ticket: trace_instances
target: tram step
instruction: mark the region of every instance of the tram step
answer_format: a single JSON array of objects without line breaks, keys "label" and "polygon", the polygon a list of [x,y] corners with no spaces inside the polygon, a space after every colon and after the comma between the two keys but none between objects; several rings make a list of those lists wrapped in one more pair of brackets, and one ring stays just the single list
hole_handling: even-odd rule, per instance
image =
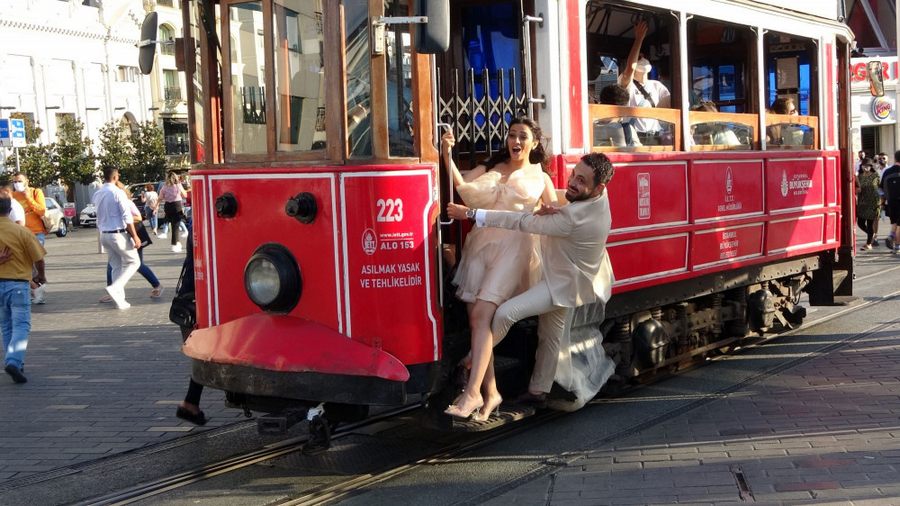
[{"label": "tram step", "polygon": [[476,421],[469,419],[463,419],[452,417],[448,417],[451,421],[451,426],[450,430],[454,432],[478,432],[491,430],[506,424],[526,418],[535,414],[536,410],[533,406],[529,406],[514,404],[504,405],[500,406],[498,414],[494,414],[487,421]]}]

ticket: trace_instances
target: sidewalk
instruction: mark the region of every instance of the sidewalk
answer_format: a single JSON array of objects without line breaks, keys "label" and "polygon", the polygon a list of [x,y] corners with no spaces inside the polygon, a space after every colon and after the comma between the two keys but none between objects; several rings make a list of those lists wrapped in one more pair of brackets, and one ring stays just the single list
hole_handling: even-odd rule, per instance
[{"label": "sidewalk", "polygon": [[27,384],[17,386],[4,374],[0,381],[0,483],[176,438],[192,431],[204,430],[237,421],[238,411],[224,408],[221,392],[205,391],[201,407],[212,420],[202,429],[174,417],[175,408],[186,392],[190,363],[180,352],[181,338],[177,327],[168,321],[168,311],[185,254],[171,253],[168,240],[156,240],[145,252],[145,260],[158,276],[166,290],[161,299],[150,299],[150,286],[138,273],[128,284],[125,295],[133,307],[123,311],[97,301],[104,294],[106,254],[99,254],[96,228],[72,230],[67,238],[47,237],[47,304],[33,306],[32,331],[26,357]]}]

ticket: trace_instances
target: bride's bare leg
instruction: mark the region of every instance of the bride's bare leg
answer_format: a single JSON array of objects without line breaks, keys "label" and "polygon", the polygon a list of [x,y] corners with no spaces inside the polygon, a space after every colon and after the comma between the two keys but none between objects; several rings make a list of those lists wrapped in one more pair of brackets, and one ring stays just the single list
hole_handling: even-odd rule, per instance
[{"label": "bride's bare leg", "polygon": [[483,405],[479,412],[475,417],[476,420],[483,421],[488,419],[494,411],[502,402],[502,398],[497,388],[494,365],[494,358],[492,352],[489,360],[487,369],[484,378],[481,391],[483,400]]},{"label": "bride's bare leg", "polygon": [[467,417],[474,411],[481,407],[484,402],[481,393],[481,387],[491,361],[493,340],[491,335],[490,326],[497,305],[478,299],[471,307],[469,312],[471,331],[471,347],[472,363],[467,384],[463,393],[457,400],[446,412],[454,416]]}]

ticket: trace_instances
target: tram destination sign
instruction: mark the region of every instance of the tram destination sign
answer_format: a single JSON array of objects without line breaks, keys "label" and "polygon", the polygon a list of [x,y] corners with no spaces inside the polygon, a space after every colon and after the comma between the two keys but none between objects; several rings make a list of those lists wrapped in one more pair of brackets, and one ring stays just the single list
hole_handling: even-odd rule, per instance
[{"label": "tram destination sign", "polygon": [[5,147],[25,147],[27,144],[25,134],[25,123],[23,119],[0,119],[0,146]]}]

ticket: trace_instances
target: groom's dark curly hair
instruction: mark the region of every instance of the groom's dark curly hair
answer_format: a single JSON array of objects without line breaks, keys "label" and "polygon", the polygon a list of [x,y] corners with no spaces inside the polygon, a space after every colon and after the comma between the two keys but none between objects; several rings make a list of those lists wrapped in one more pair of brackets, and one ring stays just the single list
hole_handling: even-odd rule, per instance
[{"label": "groom's dark curly hair", "polygon": [[582,157],[581,161],[592,168],[594,179],[594,185],[602,184],[608,184],[614,175],[615,169],[613,165],[606,155],[602,153],[590,153]]}]

